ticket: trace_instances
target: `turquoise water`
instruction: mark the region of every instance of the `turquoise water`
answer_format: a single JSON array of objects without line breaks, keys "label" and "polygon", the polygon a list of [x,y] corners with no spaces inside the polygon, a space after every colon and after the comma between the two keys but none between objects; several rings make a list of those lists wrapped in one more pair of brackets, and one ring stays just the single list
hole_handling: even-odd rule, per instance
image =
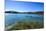
[{"label": "turquoise water", "polygon": [[25,21],[23,20],[28,21],[35,21],[42,22],[43,20],[43,15],[33,14],[14,14],[6,13],[5,16],[5,24],[7,25],[11,24],[11,25],[17,22],[18,21]]}]

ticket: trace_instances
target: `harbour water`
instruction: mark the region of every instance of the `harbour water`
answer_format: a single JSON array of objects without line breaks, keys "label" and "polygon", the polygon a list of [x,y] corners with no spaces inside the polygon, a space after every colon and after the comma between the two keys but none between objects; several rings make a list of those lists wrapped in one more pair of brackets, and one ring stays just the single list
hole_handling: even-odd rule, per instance
[{"label": "harbour water", "polygon": [[43,15],[35,14],[16,14],[6,13],[5,16],[5,25],[8,26],[13,24],[17,22],[18,21],[32,21],[43,22]]}]

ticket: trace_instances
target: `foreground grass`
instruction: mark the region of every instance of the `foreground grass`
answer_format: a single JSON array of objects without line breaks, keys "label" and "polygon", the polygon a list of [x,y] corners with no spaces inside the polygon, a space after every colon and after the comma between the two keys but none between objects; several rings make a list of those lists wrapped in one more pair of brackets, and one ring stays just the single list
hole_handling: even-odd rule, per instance
[{"label": "foreground grass", "polygon": [[44,27],[43,22],[38,22],[34,21],[36,22],[24,21],[25,22],[22,21],[18,21],[20,22],[16,22],[18,23],[14,25],[10,30],[19,30],[30,29],[36,29],[43,28]]}]

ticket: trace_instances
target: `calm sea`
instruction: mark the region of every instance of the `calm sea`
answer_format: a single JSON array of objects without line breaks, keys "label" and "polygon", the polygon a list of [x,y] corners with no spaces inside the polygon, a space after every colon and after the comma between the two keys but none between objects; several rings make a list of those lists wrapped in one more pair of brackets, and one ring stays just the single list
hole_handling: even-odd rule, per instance
[{"label": "calm sea", "polygon": [[35,21],[42,22],[43,20],[43,15],[33,14],[16,14],[6,13],[5,16],[5,24],[7,25],[11,24],[11,25],[17,22],[18,21]]}]

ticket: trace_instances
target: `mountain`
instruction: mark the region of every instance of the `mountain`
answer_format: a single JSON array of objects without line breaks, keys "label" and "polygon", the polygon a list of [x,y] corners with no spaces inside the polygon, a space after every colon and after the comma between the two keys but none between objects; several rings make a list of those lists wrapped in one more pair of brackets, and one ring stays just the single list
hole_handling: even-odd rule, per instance
[{"label": "mountain", "polygon": [[19,12],[13,11],[5,11],[5,13],[17,13]]},{"label": "mountain", "polygon": [[10,11],[5,11],[5,13],[12,13],[23,14],[44,14],[44,11],[40,11],[34,12],[22,12]]}]

